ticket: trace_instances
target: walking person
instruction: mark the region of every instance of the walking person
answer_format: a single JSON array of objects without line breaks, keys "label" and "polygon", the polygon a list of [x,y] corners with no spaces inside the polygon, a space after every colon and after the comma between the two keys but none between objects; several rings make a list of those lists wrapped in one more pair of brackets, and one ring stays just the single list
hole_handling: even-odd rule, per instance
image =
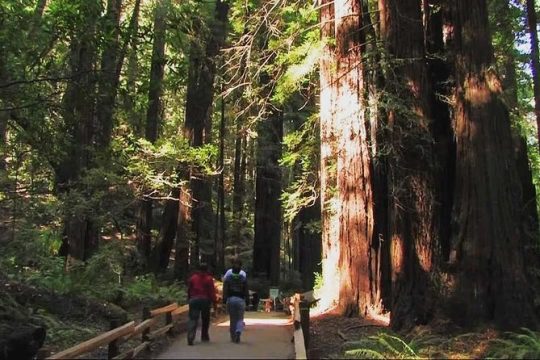
[{"label": "walking person", "polygon": [[228,271],[224,278],[223,289],[223,302],[227,304],[227,309],[229,313],[230,321],[230,330],[231,342],[239,343],[242,332],[244,328],[244,314],[246,307],[246,303],[249,298],[247,279],[245,272],[241,270],[242,262],[237,258],[233,263],[232,269],[230,273]]},{"label": "walking person", "polygon": [[188,333],[187,337],[188,345],[193,345],[196,335],[199,317],[201,317],[202,322],[201,333],[201,342],[209,342],[210,309],[211,305],[216,305],[216,294],[213,277],[211,275],[208,271],[208,266],[205,264],[200,264],[197,271],[192,274],[188,281],[188,292],[189,314]]}]

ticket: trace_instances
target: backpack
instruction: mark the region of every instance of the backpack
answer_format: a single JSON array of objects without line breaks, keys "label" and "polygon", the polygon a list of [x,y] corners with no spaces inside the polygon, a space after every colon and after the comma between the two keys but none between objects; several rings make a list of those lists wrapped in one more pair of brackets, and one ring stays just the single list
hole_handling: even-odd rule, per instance
[{"label": "backpack", "polygon": [[232,273],[234,274],[229,275],[227,280],[229,284],[229,296],[234,296],[244,298],[245,294],[244,285],[245,287],[245,279],[242,275]]}]

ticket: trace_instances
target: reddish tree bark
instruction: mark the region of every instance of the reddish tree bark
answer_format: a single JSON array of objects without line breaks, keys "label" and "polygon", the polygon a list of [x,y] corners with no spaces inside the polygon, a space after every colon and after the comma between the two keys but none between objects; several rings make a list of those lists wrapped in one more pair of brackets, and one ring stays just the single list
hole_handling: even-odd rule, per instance
[{"label": "reddish tree bark", "polygon": [[453,219],[452,247],[450,257],[454,272],[450,289],[449,307],[460,310],[451,314],[456,320],[471,323],[480,320],[492,320],[505,327],[531,326],[535,323],[531,292],[525,272],[524,259],[524,239],[521,227],[520,211],[523,206],[521,189],[513,156],[510,124],[508,114],[499,98],[502,89],[499,80],[492,69],[494,59],[489,32],[486,0],[473,1],[456,0],[454,14],[456,29],[456,89],[455,134],[457,142],[455,196]]}]

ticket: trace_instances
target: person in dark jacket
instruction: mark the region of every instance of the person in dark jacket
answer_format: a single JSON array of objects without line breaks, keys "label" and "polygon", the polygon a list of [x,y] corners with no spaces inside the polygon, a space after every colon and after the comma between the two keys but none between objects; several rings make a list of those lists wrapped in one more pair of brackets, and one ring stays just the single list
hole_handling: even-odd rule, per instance
[{"label": "person in dark jacket", "polygon": [[247,279],[245,272],[241,271],[241,261],[237,259],[233,262],[232,271],[224,277],[223,290],[223,302],[227,304],[227,309],[229,313],[230,321],[230,331],[231,341],[239,344],[241,335],[244,328],[244,314],[249,295]]},{"label": "person in dark jacket", "polygon": [[202,318],[201,341],[205,342],[209,341],[210,308],[212,304],[216,305],[216,294],[213,277],[209,274],[207,264],[201,264],[196,272],[192,274],[188,281],[189,322],[188,325],[188,333],[187,337],[188,345],[193,345],[196,334],[199,316]]}]

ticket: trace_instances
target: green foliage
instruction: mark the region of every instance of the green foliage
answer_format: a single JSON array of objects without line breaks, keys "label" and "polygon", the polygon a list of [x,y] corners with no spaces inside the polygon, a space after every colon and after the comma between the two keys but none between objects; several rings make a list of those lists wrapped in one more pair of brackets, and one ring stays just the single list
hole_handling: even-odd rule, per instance
[{"label": "green foliage", "polygon": [[322,273],[316,272],[314,274],[314,285],[313,289],[316,293],[316,291],[322,289],[324,285],[324,279],[322,275]]},{"label": "green foliage", "polygon": [[540,333],[526,328],[522,328],[520,333],[510,332],[505,333],[504,338],[496,339],[492,340],[487,355],[489,357],[504,359],[531,359],[540,358]]},{"label": "green foliage", "polygon": [[292,168],[294,172],[294,179],[282,194],[281,198],[284,209],[284,218],[286,222],[291,223],[301,209],[308,207],[314,204],[318,196],[318,154],[319,150],[318,125],[318,116],[310,116],[300,127],[297,131],[293,131],[286,135],[284,139],[285,150],[280,161],[280,165]]},{"label": "green foliage", "polygon": [[146,140],[140,139],[136,142],[128,140],[128,144],[126,147],[129,157],[129,161],[126,167],[132,182],[137,185],[142,189],[153,189],[157,191],[166,192],[171,190],[172,188],[180,185],[180,180],[178,177],[178,170],[183,167],[196,167],[207,174],[211,174],[216,173],[215,165],[217,156],[217,147],[211,144],[205,145],[197,148],[191,147],[186,139],[178,136],[160,140],[153,144]]},{"label": "green foliage", "polygon": [[415,336],[410,340],[406,340],[396,335],[386,332],[382,332],[376,335],[366,337],[358,341],[349,341],[344,344],[344,354],[346,358],[359,358],[382,359],[423,359],[428,358],[434,345],[439,345],[444,343],[445,339],[436,336],[421,334]]},{"label": "green foliage", "polygon": [[122,294],[122,303],[126,306],[130,306],[142,303],[156,303],[166,301],[170,302],[173,301],[180,303],[184,302],[187,297],[186,289],[185,286],[175,283],[168,285],[159,284],[158,282],[153,274],[147,274],[145,275],[135,277],[132,281],[119,289]]}]

